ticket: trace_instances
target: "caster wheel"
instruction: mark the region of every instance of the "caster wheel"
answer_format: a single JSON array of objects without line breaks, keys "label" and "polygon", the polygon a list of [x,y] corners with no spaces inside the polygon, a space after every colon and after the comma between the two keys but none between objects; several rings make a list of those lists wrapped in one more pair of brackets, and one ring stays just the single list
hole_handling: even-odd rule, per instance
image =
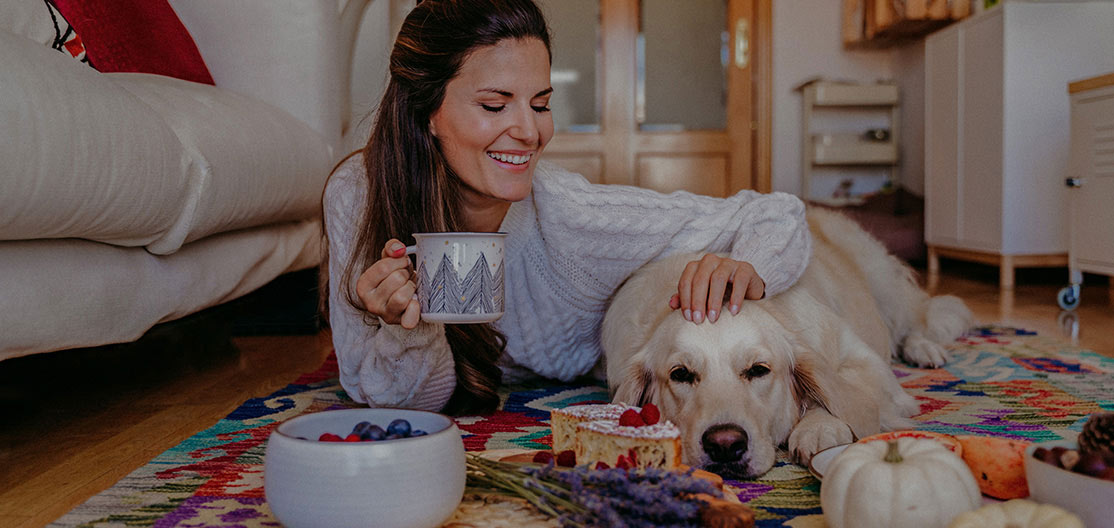
[{"label": "caster wheel", "polygon": [[1059,291],[1057,298],[1059,306],[1064,310],[1074,310],[1080,303],[1079,286],[1066,286]]}]

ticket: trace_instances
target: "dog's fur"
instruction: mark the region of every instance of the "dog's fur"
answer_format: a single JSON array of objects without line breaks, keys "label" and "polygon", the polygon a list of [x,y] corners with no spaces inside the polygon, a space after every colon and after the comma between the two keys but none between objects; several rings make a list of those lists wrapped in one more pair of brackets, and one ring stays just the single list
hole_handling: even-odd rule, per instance
[{"label": "dog's fur", "polygon": [[651,402],[659,406],[663,416],[681,426],[685,463],[727,475],[746,477],[761,475],[773,467],[777,446],[786,444],[792,457],[805,465],[820,450],[882,431],[907,427],[919,404],[900,387],[889,364],[893,355],[919,366],[942,366],[948,358],[944,344],[952,341],[970,326],[973,316],[961,300],[951,296],[930,297],[915,282],[913,271],[846,216],[814,207],[807,212],[813,240],[813,257],[798,283],[780,295],[757,301],[744,301],[737,316],[725,310],[716,323],[693,324],[667,305],[685,265],[699,256],[681,254],[648,265],[629,279],[616,294],[603,323],[601,338],[613,400],[639,405]]}]

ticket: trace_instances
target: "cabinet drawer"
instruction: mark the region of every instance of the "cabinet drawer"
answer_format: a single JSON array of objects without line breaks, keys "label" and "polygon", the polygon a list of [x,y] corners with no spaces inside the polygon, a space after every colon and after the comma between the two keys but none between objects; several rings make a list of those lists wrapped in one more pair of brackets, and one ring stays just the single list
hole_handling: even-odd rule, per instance
[{"label": "cabinet drawer", "polygon": [[813,135],[813,162],[818,165],[889,165],[897,162],[897,147],[893,141],[881,141],[867,140],[856,134],[819,134]]}]

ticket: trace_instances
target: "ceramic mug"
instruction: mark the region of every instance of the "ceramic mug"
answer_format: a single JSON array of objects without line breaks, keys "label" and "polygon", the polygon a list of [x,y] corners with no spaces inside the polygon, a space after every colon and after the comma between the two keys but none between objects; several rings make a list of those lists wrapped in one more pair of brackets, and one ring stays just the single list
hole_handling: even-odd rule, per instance
[{"label": "ceramic mug", "polygon": [[421,318],[428,322],[467,324],[493,322],[504,314],[504,233],[447,232],[443,233],[414,233],[416,245],[406,247],[406,253],[416,255],[416,266],[418,281],[417,295],[421,306]]}]

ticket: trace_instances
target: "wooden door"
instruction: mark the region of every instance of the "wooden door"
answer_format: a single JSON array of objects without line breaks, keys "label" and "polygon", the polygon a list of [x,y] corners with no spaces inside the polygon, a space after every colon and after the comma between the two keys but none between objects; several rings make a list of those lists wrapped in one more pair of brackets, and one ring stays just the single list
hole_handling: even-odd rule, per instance
[{"label": "wooden door", "polygon": [[[554,111],[561,117],[562,103],[592,105],[578,123],[562,124],[558,118],[558,130],[544,157],[598,182],[641,186],[667,192],[681,189],[714,196],[725,196],[743,189],[770,190],[769,159],[769,50],[759,42],[769,42],[770,0],[545,0],[541,3],[554,29]],[[692,72],[690,90],[685,53],[700,45],[699,61],[722,64],[719,87],[707,80],[708,70]],[[587,73],[566,67],[565,53],[578,53],[595,55],[594,70]],[[701,106],[702,122],[695,122],[683,113],[690,107]],[[709,101],[717,101],[721,110],[709,109]],[[697,3],[705,13],[692,15]],[[574,94],[562,98],[564,88]]]}]

